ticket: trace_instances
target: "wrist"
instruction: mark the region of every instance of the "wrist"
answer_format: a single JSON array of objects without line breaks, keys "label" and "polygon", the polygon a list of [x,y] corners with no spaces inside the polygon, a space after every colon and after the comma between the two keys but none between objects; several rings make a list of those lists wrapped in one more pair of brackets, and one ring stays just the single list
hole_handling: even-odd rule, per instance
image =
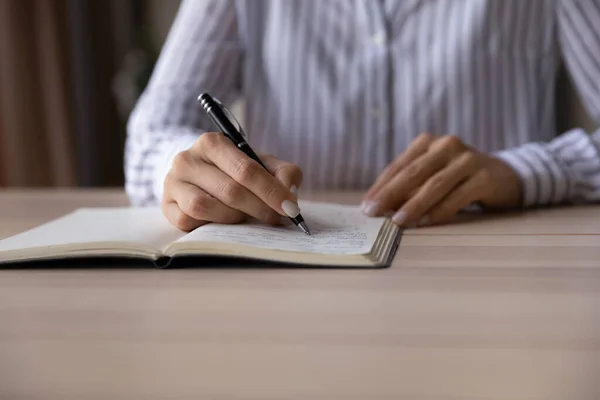
[{"label": "wrist", "polygon": [[508,209],[520,207],[523,203],[523,199],[524,187],[518,173],[507,163],[498,157],[487,155],[485,157],[484,168],[488,175],[488,185],[487,195],[481,199],[481,203],[484,207],[492,209]]}]

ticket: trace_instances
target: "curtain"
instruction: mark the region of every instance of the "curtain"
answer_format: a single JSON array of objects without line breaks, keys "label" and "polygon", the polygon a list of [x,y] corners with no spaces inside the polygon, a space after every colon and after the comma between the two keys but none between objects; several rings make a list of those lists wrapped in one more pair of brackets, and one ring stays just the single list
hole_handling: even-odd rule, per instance
[{"label": "curtain", "polygon": [[59,0],[0,0],[0,184],[11,186],[72,186],[76,184],[75,169],[75,149],[73,145],[73,135],[69,79],[68,56],[65,26],[66,2]]},{"label": "curtain", "polygon": [[0,0],[0,186],[123,186],[123,159],[126,121],[134,99],[124,103],[122,93],[138,78],[139,72],[124,70],[128,56],[138,45],[138,32],[143,21],[139,18],[144,2],[139,0]]},{"label": "curtain", "polygon": [[[131,1],[68,0],[68,12],[69,44],[71,51],[71,79],[73,83],[73,111],[76,134],[75,141],[77,152],[76,162],[79,185],[87,187],[98,186],[115,186],[123,184],[123,158],[125,138],[125,126],[126,119],[118,114],[114,90],[114,79],[120,66],[120,61],[117,56],[117,32],[122,32],[121,26],[124,21],[118,17],[119,11],[124,12],[130,7]],[[122,34],[118,39],[123,40]]]},{"label": "curtain", "polygon": [[[1,101],[0,104],[0,188],[4,186],[6,186],[6,182],[4,170],[4,164],[2,161],[4,152],[3,148],[3,144],[1,139],[2,137],[3,121],[2,116],[2,112]],[[2,83],[0,79],[0,96],[2,92]]]}]

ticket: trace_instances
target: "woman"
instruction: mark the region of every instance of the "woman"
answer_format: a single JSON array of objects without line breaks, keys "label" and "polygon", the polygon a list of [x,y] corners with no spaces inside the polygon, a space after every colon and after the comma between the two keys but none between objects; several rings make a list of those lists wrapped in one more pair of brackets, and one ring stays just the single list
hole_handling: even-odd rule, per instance
[{"label": "woman", "polygon": [[[554,85],[558,60],[561,56],[590,113],[600,122],[600,28],[591,21],[600,20],[599,0],[493,0],[471,1],[415,0],[295,0],[285,1],[183,0],[152,77],[129,121],[126,163],[127,190],[134,205],[161,203],[166,217],[179,228],[188,231],[206,222],[236,223],[249,215],[270,223],[278,223],[285,214],[281,203],[298,201],[294,188],[369,189],[363,201],[364,212],[372,216],[393,212],[393,220],[404,226],[449,222],[458,211],[474,202],[492,208],[531,207],[600,199],[600,130],[590,135],[578,128],[557,135],[554,129]],[[253,147],[265,153],[261,156],[271,174],[237,150],[207,119],[195,98],[207,91],[229,105],[242,96],[245,100],[245,127]]]}]

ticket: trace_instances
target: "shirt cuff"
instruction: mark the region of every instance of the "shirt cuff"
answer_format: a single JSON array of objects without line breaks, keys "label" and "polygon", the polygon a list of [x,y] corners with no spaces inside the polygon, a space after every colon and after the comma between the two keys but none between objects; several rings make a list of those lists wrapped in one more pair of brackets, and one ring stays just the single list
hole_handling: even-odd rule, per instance
[{"label": "shirt cuff", "polygon": [[161,161],[155,167],[152,187],[154,196],[159,202],[163,199],[164,185],[164,181],[172,166],[173,160],[177,154],[190,148],[198,138],[200,133],[187,132],[177,135],[173,135],[173,139],[164,140],[158,151],[157,159]]},{"label": "shirt cuff", "polygon": [[[599,163],[597,155],[598,150],[588,134],[584,130],[576,129],[566,133],[549,143],[530,143],[516,148],[498,152],[493,155],[509,165],[517,174],[521,180],[523,191],[522,205],[526,207],[541,206],[561,203],[574,200],[575,187],[583,178],[579,173]],[[595,153],[596,157],[590,157],[590,151]],[[591,165],[582,166],[584,162]]]}]

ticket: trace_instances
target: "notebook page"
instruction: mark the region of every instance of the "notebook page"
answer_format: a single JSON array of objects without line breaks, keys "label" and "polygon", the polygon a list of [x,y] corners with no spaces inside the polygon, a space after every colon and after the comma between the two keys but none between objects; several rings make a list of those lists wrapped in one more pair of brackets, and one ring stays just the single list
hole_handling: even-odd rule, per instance
[{"label": "notebook page", "polygon": [[160,250],[186,234],[171,226],[163,216],[160,209],[156,208],[91,208],[89,209],[80,209],[63,217],[20,234],[0,241],[0,253],[4,251],[53,246],[61,246],[68,245],[74,248],[85,248],[85,243],[109,242],[111,243],[120,242],[139,243]]},{"label": "notebook page", "polygon": [[385,220],[381,218],[370,218],[364,215],[358,207],[326,203],[308,202],[300,202],[299,205],[303,216],[313,236],[308,236],[303,233],[292,223],[282,227],[273,227],[264,225],[259,222],[253,222],[235,225],[208,224],[190,233],[177,241],[178,243],[199,241],[206,242],[215,242],[247,245],[262,248],[297,252],[331,254],[365,254],[369,253]]}]

